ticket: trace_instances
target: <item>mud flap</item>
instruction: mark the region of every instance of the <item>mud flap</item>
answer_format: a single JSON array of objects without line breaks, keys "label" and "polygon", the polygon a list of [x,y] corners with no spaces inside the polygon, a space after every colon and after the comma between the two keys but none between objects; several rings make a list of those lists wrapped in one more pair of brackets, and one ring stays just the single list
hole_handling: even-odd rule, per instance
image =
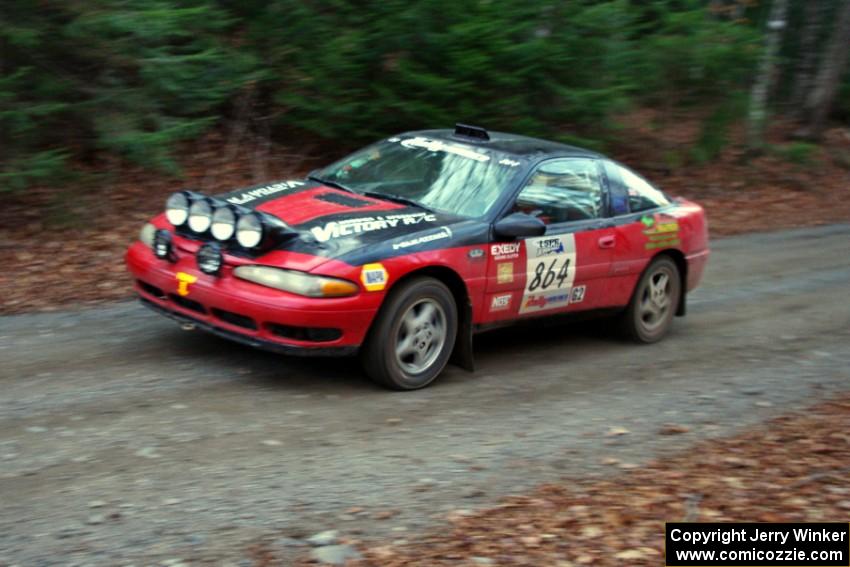
[{"label": "mud flap", "polygon": [[474,372],[473,340],[472,325],[472,311],[471,306],[468,302],[464,308],[464,312],[459,323],[458,330],[450,362],[455,365],[470,372]]}]

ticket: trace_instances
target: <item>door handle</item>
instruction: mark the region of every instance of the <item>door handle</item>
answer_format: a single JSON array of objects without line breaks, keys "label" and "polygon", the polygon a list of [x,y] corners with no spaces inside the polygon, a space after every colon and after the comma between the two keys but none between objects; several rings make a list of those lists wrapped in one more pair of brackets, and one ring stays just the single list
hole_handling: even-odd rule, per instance
[{"label": "door handle", "polygon": [[613,235],[604,236],[599,238],[598,243],[599,248],[605,249],[614,248],[616,241],[616,237]]}]

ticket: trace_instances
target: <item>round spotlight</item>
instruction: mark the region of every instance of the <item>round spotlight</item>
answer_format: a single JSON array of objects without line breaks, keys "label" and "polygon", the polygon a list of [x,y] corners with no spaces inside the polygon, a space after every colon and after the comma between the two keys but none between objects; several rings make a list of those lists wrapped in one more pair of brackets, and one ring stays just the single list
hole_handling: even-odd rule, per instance
[{"label": "round spotlight", "polygon": [[223,264],[223,259],[220,247],[217,243],[210,243],[203,244],[199,249],[196,256],[196,261],[199,269],[206,274],[215,275],[219,273]]},{"label": "round spotlight", "polygon": [[190,204],[188,196],[184,192],[179,192],[171,195],[166,202],[166,218],[175,227],[181,226],[188,220]]},{"label": "round spotlight", "polygon": [[215,209],[212,219],[211,232],[214,238],[221,241],[229,240],[235,234],[236,228],[236,214],[230,206],[226,205]]},{"label": "round spotlight", "polygon": [[208,200],[204,199],[198,199],[191,204],[188,214],[188,223],[191,230],[198,234],[206,232],[210,228],[212,217],[212,206]]},{"label": "round spotlight", "polygon": [[264,230],[261,217],[256,213],[252,213],[240,217],[236,226],[236,235],[239,245],[245,248],[253,248],[257,246],[262,242]]},{"label": "round spotlight", "polygon": [[167,229],[160,229],[155,232],[152,245],[155,256],[160,259],[171,261],[173,257],[173,252],[172,235]]}]

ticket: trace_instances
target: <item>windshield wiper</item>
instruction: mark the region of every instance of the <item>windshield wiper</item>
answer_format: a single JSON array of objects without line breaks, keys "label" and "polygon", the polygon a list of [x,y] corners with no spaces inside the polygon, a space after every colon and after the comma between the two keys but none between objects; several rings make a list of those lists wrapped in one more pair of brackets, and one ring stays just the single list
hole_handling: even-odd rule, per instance
[{"label": "windshield wiper", "polygon": [[435,212],[433,209],[417,201],[400,195],[389,194],[373,191],[364,191],[362,194],[369,197],[388,200],[392,201],[417,207],[432,213]]},{"label": "windshield wiper", "polygon": [[342,190],[348,192],[357,194],[356,191],[338,182],[325,179],[315,176],[311,175],[306,178],[324,185]]}]

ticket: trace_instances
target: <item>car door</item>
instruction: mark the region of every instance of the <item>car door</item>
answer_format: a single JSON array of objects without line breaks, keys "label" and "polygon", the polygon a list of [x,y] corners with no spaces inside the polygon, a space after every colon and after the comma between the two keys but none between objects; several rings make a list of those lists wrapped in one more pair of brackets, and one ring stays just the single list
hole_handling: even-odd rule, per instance
[{"label": "car door", "polygon": [[523,212],[538,217],[547,225],[545,235],[538,237],[520,238],[515,241],[491,243],[489,252],[486,307],[489,311],[485,320],[493,321],[589,309],[605,303],[607,280],[611,266],[614,234],[606,215],[604,179],[597,160],[585,158],[557,158],[544,161],[536,167],[519,193],[512,209],[506,213]]},{"label": "car door", "polygon": [[679,226],[677,220],[666,212],[671,202],[667,196],[643,178],[622,165],[606,160],[602,164],[608,181],[611,219],[615,234],[615,243],[608,298],[612,306],[622,306],[628,303],[638,279],[652,257],[661,249],[679,246]]}]

